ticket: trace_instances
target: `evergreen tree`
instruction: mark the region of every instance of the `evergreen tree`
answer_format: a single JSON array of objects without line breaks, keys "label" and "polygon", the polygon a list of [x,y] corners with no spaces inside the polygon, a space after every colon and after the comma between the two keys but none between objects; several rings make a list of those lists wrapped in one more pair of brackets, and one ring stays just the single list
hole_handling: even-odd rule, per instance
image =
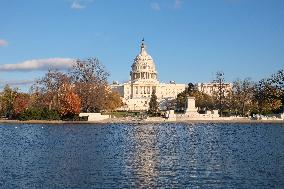
[{"label": "evergreen tree", "polygon": [[159,105],[157,101],[157,98],[155,90],[153,90],[152,93],[151,98],[149,104],[149,108],[148,113],[154,116],[157,115],[158,111]]}]

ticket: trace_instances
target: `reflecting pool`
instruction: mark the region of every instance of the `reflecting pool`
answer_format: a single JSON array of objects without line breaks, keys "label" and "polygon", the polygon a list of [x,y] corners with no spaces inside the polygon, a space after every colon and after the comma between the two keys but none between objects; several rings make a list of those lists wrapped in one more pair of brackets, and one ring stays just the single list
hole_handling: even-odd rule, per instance
[{"label": "reflecting pool", "polygon": [[197,123],[193,124],[177,123],[163,123],[159,124],[63,124],[0,124],[0,188],[123,188],[284,188],[284,124],[219,124]]}]

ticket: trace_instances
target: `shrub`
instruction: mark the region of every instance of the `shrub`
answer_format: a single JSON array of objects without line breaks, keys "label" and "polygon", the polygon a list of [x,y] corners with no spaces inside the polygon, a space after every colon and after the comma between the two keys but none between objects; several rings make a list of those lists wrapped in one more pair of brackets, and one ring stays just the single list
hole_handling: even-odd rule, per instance
[{"label": "shrub", "polygon": [[19,116],[19,120],[24,120],[22,121],[29,120],[60,120],[60,116],[58,112],[55,110],[49,110],[46,108],[42,109],[27,109],[21,112]]}]

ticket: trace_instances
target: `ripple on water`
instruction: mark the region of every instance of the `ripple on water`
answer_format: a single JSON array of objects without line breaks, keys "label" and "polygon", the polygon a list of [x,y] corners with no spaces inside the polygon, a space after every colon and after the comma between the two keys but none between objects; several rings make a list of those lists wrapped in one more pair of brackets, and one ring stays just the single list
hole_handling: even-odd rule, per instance
[{"label": "ripple on water", "polygon": [[30,125],[26,124],[20,125],[0,125],[0,188],[154,188],[158,187],[167,188],[252,188],[284,188],[284,126],[275,124],[223,124],[193,123],[189,124],[181,123],[162,123],[160,124],[126,124],[82,125]]}]

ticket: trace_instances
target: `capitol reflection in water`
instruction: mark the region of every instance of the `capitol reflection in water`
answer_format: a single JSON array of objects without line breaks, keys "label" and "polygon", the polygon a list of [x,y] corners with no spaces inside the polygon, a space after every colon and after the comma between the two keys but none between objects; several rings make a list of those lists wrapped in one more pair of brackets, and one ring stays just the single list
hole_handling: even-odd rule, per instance
[{"label": "capitol reflection in water", "polygon": [[255,124],[251,125],[225,124],[165,124],[129,124],[123,125],[119,124],[101,125],[14,125],[0,125],[0,188],[142,188],[249,188],[253,186],[257,188],[284,188],[284,154],[283,150],[284,144],[284,129],[283,125]]}]

